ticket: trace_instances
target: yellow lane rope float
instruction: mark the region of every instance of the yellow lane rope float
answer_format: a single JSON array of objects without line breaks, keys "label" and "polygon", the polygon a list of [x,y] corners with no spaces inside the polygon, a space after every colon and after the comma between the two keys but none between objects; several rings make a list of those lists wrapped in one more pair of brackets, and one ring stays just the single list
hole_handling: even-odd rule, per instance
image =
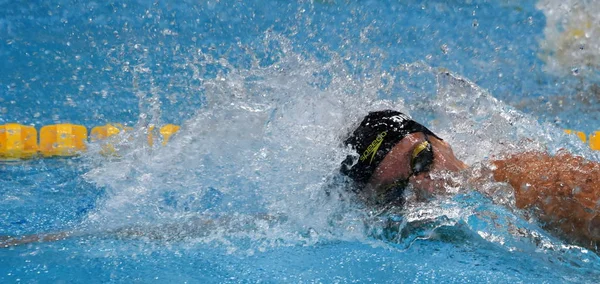
[{"label": "yellow lane rope float", "polygon": [[[74,156],[86,150],[87,148],[86,144],[88,140],[92,142],[101,141],[125,131],[132,131],[132,127],[127,127],[120,124],[108,124],[92,128],[89,137],[86,126],[71,124],[59,124],[44,126],[40,129],[39,144],[38,143],[38,134],[36,130],[33,126],[28,126],[15,123],[0,125],[0,159],[5,160],[14,160],[31,158],[40,155],[44,157],[65,157]],[[565,130],[566,134],[576,135],[582,142],[588,143],[592,150],[600,150],[600,130],[588,135],[582,132],[569,130]],[[162,145],[166,145],[169,140],[181,127],[170,123],[161,127],[158,131],[162,139]],[[102,145],[102,154],[110,155],[117,153],[112,144]],[[152,125],[148,127],[148,142],[151,147],[154,142],[154,134],[156,127]]]},{"label": "yellow lane rope float", "polygon": [[[130,131],[134,128],[124,126],[120,124],[109,124],[92,128],[90,135],[88,137],[88,131],[85,126],[73,124],[59,124],[43,126],[40,130],[38,143],[38,133],[34,127],[13,123],[0,125],[0,160],[14,160],[31,158],[40,155],[44,157],[65,157],[74,156],[86,151],[88,138],[91,142],[103,140],[118,134],[122,131]],[[169,140],[180,128],[180,126],[169,124],[161,127],[158,131],[162,137],[162,144],[165,145]],[[102,154],[113,154],[116,152],[114,148],[111,144],[102,145]],[[155,126],[149,126],[148,142],[152,146],[154,140],[153,135]]]},{"label": "yellow lane rope float", "polygon": [[38,150],[37,136],[37,132],[34,127],[11,123],[11,124],[0,125],[0,158],[17,159],[22,159],[29,158],[37,154]]}]

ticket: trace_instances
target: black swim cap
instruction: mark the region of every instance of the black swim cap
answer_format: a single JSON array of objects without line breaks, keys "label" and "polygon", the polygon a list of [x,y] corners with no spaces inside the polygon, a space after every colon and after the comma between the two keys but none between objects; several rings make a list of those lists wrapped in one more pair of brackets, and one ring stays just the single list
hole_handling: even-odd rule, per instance
[{"label": "black swim cap", "polygon": [[364,186],[369,181],[375,170],[391,149],[408,134],[422,132],[427,135],[431,135],[441,140],[440,138],[424,126],[414,121],[409,117],[401,112],[390,110],[370,112],[363,120],[360,125],[344,142],[345,145],[354,148],[360,156],[350,155],[342,162],[340,172],[349,177],[360,186]]}]

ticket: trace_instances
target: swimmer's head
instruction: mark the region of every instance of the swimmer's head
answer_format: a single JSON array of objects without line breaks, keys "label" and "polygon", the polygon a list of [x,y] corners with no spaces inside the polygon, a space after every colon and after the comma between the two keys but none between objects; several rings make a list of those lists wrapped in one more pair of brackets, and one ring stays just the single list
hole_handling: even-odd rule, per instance
[{"label": "swimmer's head", "polygon": [[370,112],[344,142],[345,145],[354,149],[358,155],[348,155],[342,163],[340,171],[354,181],[356,189],[374,196],[379,200],[400,199],[404,189],[408,184],[423,180],[420,184],[427,184],[425,175],[435,167],[441,169],[458,170],[466,166],[455,158],[448,144],[427,128],[402,113],[391,110]]},{"label": "swimmer's head", "polygon": [[342,162],[341,172],[349,177],[358,184],[366,184],[371,178],[375,170],[394,146],[409,134],[419,132],[441,139],[424,126],[416,122],[401,112],[390,110],[370,112],[344,142],[345,145],[354,148],[359,156],[350,155]]}]

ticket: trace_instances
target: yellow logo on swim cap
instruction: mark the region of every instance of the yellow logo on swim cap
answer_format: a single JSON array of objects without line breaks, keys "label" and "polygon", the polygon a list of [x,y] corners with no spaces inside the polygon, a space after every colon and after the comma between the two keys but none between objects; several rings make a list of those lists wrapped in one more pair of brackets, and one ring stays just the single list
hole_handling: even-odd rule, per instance
[{"label": "yellow logo on swim cap", "polygon": [[378,149],[381,145],[385,136],[387,135],[387,131],[386,131],[379,133],[376,138],[368,147],[363,153],[360,158],[360,161],[363,162],[370,156],[371,156],[369,163],[369,165],[372,161]]}]

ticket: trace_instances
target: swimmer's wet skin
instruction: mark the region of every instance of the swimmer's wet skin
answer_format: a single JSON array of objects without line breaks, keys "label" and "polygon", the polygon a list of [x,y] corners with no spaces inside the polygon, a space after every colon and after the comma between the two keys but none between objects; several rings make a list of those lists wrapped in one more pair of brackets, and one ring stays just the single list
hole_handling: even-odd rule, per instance
[{"label": "swimmer's wet skin", "polygon": [[[390,110],[370,112],[345,141],[346,145],[354,149],[358,155],[349,155],[342,164],[340,171],[354,182],[352,188],[365,203],[372,206],[401,206],[405,203],[404,192],[406,186],[411,185],[417,196],[422,197],[445,193],[446,180],[432,178],[431,173],[443,171],[460,172],[468,166],[455,157],[450,146],[430,130],[399,112]],[[467,188],[483,188],[479,184],[496,181],[509,183],[514,189],[517,208],[528,210],[536,216],[544,228],[568,241],[599,252],[600,232],[600,164],[564,153],[553,156],[538,151],[513,155],[504,160],[493,161],[489,169],[493,174],[493,181],[478,177],[472,178],[474,185]]]}]

